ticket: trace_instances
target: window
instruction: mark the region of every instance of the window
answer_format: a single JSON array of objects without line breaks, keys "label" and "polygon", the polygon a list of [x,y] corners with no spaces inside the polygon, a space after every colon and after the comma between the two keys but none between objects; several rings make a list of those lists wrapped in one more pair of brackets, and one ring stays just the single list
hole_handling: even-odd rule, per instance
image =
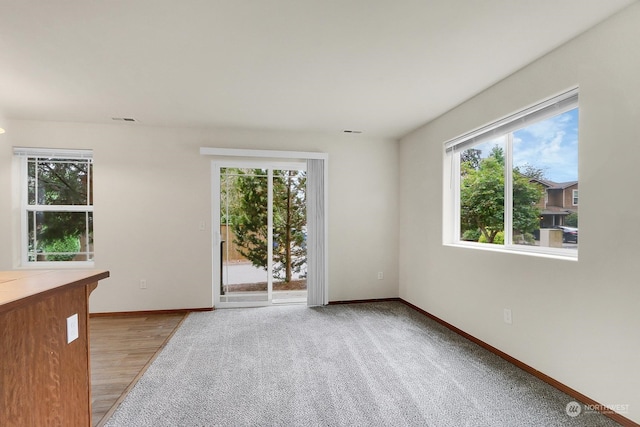
[{"label": "window", "polygon": [[446,158],[445,165],[450,191],[446,198],[452,202],[447,211],[454,219],[445,221],[445,242],[478,247],[573,256],[577,256],[577,237],[568,238],[560,225],[565,223],[565,218],[571,214],[577,222],[577,189],[573,191],[573,206],[565,206],[563,194],[566,187],[578,187],[578,91],[575,89],[464,135],[445,144]]},{"label": "window", "polygon": [[14,154],[20,158],[21,170],[22,264],[33,265],[54,262],[93,262],[93,167],[92,152],[88,150],[55,150],[20,148],[14,148]]}]

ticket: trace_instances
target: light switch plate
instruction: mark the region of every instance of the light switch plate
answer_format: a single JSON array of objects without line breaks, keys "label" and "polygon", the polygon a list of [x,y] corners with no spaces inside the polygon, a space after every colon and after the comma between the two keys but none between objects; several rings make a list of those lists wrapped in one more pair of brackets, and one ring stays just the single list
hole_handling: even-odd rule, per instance
[{"label": "light switch plate", "polygon": [[77,313],[67,318],[67,342],[68,344],[76,340],[79,336],[78,316]]}]

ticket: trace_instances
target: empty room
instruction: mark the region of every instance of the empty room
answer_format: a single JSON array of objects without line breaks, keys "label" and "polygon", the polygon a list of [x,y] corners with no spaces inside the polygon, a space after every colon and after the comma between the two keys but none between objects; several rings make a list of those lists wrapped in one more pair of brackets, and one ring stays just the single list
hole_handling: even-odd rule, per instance
[{"label": "empty room", "polygon": [[206,426],[210,425],[297,426],[637,426],[640,421],[639,249],[633,227],[640,215],[636,189],[640,139],[640,3],[636,0],[423,0],[250,0],[0,1],[0,376],[0,426]]}]

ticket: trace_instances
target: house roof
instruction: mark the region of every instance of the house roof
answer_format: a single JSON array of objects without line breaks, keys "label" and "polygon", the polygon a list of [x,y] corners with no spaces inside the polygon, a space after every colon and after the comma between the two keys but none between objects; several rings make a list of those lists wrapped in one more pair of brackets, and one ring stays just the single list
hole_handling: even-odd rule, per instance
[{"label": "house roof", "polygon": [[547,188],[548,189],[565,189],[574,185],[578,184],[578,181],[574,181],[562,182],[560,183],[548,180],[538,179],[532,179],[529,181],[533,182],[537,182],[541,184]]},{"label": "house roof", "polygon": [[95,1],[0,0],[1,47],[0,52],[0,116],[11,119],[104,123],[136,126],[124,118],[132,118],[145,125],[201,128],[226,127],[324,132],[362,131],[374,137],[397,138],[434,119],[635,2],[631,0],[576,0],[530,1],[494,0],[453,2],[449,0],[392,0],[310,1],[281,0],[239,1],[161,0]]}]

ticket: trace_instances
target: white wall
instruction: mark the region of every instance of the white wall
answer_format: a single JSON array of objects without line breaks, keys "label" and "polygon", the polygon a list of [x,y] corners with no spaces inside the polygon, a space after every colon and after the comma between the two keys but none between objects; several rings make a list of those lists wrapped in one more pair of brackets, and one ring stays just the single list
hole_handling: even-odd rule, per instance
[{"label": "white wall", "polygon": [[[111,278],[103,282],[91,296],[91,311],[102,312],[212,307],[211,251],[211,158],[199,155],[199,147],[245,148],[329,152],[329,246],[329,300],[342,300],[398,297],[397,243],[398,239],[398,150],[397,141],[372,139],[362,135],[337,135],[284,132],[158,128],[124,124],[105,125],[24,121],[10,121],[11,128],[0,143],[0,192],[3,202],[0,209],[0,270],[18,267],[19,216],[17,209],[11,210],[11,183],[12,146],[21,146],[94,149],[95,167],[95,223],[94,227],[96,268],[111,270]],[[148,289],[139,289],[140,278],[147,279]],[[207,231],[199,231],[199,221],[206,221]],[[377,271],[385,271],[384,280],[377,280]]]},{"label": "white wall", "polygon": [[[0,168],[0,260],[10,260],[12,252],[11,241],[10,239],[12,226],[11,209],[11,197],[12,193],[11,184],[11,168],[9,164],[3,162]],[[5,151],[5,148],[10,146],[10,132],[8,122],[2,113],[0,113],[0,128],[5,129],[6,133],[0,135],[0,153]],[[7,268],[3,268],[10,264],[0,262],[0,271]]]},{"label": "white wall", "polygon": [[[640,422],[640,372],[638,368],[640,312],[640,239],[636,230],[640,214],[640,200],[637,196],[640,142],[640,3],[631,7],[401,140],[400,147],[400,297],[439,317],[603,404],[629,404],[628,418]],[[579,152],[580,206],[580,241],[578,262],[566,261],[442,246],[443,143],[449,139],[577,84],[580,86],[580,145]],[[503,308],[512,308],[513,325],[502,323]]]}]

